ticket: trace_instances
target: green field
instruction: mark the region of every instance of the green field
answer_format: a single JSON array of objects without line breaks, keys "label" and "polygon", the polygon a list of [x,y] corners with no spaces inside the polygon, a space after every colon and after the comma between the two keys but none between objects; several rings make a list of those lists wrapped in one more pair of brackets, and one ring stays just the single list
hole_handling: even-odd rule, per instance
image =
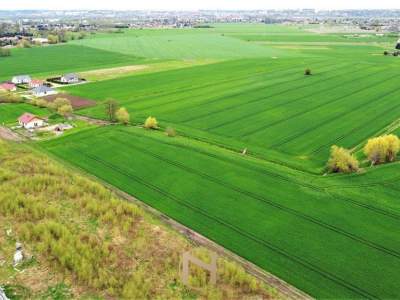
[{"label": "green field", "polygon": [[[348,178],[322,178],[252,158],[246,158],[217,147],[183,138],[170,139],[159,133],[145,131],[139,128],[107,127],[74,135],[42,144],[50,152],[131,194],[182,223],[196,230],[318,298],[330,297],[339,298],[392,298],[396,296],[400,277],[397,270],[400,266],[400,237],[395,229],[400,227],[400,205],[396,196],[399,181],[393,181],[391,187],[385,186],[395,176],[379,177],[380,170],[368,173],[366,182],[377,180],[378,184],[369,186],[369,196],[365,197],[357,179]],[[352,185],[352,190],[340,189],[341,184]],[[379,192],[379,199],[371,196]]]},{"label": "green field", "polygon": [[58,46],[38,47],[27,49],[13,49],[11,57],[0,57],[0,80],[11,80],[12,76],[26,74],[37,77],[41,77],[49,75],[60,75],[64,73],[82,71],[124,65],[130,65],[143,63],[143,60],[136,57],[81,46],[68,44]]},{"label": "green field", "polygon": [[[18,51],[37,51],[37,57],[49,51],[64,51],[68,46],[76,51],[76,64],[49,63],[42,68],[35,60],[21,67],[21,73],[38,73],[87,70],[173,59],[173,68],[155,68],[133,74],[109,75],[112,79],[63,88],[68,93],[97,101],[97,106],[80,110],[77,114],[106,119],[104,103],[108,98],[114,98],[130,112],[133,125],[141,124],[150,115],[157,117],[161,131],[147,131],[138,126],[112,126],[90,129],[38,144],[40,148],[94,175],[141,200],[317,298],[397,298],[400,279],[400,242],[399,163],[364,169],[362,173],[351,175],[323,175],[331,146],[336,144],[354,150],[360,158],[365,159],[360,150],[368,138],[386,132],[399,133],[400,103],[399,58],[383,55],[384,50],[392,50],[397,38],[391,35],[377,36],[373,33],[359,37],[341,33],[317,34],[309,31],[312,27],[230,24],[216,25],[209,29],[159,30],[127,30],[122,33],[101,33],[65,46],[17,50],[11,59],[17,58]],[[168,138],[162,132],[168,125],[177,129],[178,137]],[[306,68],[312,69],[313,76],[303,76]],[[91,54],[85,60],[84,50]],[[240,154],[246,147],[247,156]]]},{"label": "green field", "polygon": [[0,103],[0,125],[2,124],[9,125],[13,125],[17,123],[17,120],[22,114],[27,113],[31,113],[40,116],[46,116],[50,113],[47,109],[41,108],[27,104],[23,103],[19,104],[4,104]]}]

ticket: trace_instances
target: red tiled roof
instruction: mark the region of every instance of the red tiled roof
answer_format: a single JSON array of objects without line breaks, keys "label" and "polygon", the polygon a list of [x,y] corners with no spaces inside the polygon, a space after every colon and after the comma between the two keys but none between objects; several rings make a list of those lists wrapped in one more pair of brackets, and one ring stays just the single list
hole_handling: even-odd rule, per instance
[{"label": "red tiled roof", "polygon": [[9,83],[1,83],[0,85],[0,89],[8,90],[12,90],[16,88],[15,84]]},{"label": "red tiled roof", "polygon": [[25,124],[30,122],[35,119],[41,119],[41,118],[29,113],[25,113],[20,117],[19,117],[18,121]]},{"label": "red tiled roof", "polygon": [[45,82],[42,80],[35,79],[30,82],[31,85],[38,84],[42,84]]}]

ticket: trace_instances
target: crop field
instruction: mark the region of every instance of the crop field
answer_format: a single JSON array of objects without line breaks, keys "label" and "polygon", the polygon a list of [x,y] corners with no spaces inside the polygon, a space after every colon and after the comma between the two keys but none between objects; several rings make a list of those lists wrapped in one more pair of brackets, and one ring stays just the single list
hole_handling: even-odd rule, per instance
[{"label": "crop field", "polygon": [[[379,176],[382,170],[377,168],[377,177],[371,172],[367,181],[374,181],[368,197],[364,197],[362,183],[356,180],[344,183],[345,179],[325,178],[296,171],[260,160],[249,158],[210,145],[184,138],[171,139],[157,132],[147,132],[139,128],[108,127],[80,133],[42,144],[48,151],[129,193],[186,225],[198,231],[264,268],[317,297],[358,298],[389,298],[396,297],[399,279],[400,253],[400,238],[395,228],[399,228],[400,222],[399,204],[395,193],[400,187],[397,181]],[[342,184],[352,185],[351,190],[337,188]],[[377,193],[381,196],[378,200],[372,196]],[[387,181],[392,181],[390,188],[386,187]],[[381,194],[383,187],[386,192]]]},{"label": "crop field", "polygon": [[5,124],[13,124],[17,123],[17,119],[24,113],[28,112],[39,116],[45,116],[49,114],[49,111],[46,109],[37,107],[27,104],[23,103],[19,104],[1,104],[0,102],[0,125]]},{"label": "crop field", "polygon": [[[121,105],[127,108],[138,122],[150,115],[154,115],[166,125],[173,125],[186,134],[200,136],[228,146],[246,148],[257,153],[261,152],[282,153],[291,156],[293,160],[306,161],[304,167],[310,165],[323,167],[331,146],[336,144],[350,148],[366,139],[398,119],[400,114],[400,104],[392,100],[400,97],[397,80],[400,74],[398,62],[389,58],[390,62],[371,56],[355,65],[348,58],[336,63],[336,59],[310,58],[301,60],[289,59],[285,60],[247,59],[224,62],[203,66],[130,77],[74,87],[66,90],[73,94],[103,101],[108,98],[118,99]],[[105,111],[102,104],[81,112],[97,118],[105,118]],[[304,76],[303,72],[306,67],[313,69],[314,75],[309,77]]]},{"label": "crop field", "polygon": [[132,56],[100,50],[82,46],[68,45],[53,46],[37,48],[23,49],[13,49],[11,57],[0,57],[0,80],[11,80],[11,77],[15,75],[28,74],[32,76],[39,77],[50,75],[60,75],[64,73],[73,72],[96,69],[114,66],[134,64],[140,64],[144,60]]},{"label": "crop field", "polygon": [[[74,46],[138,60],[167,60],[165,64],[183,64],[181,68],[149,68],[143,72],[121,75],[111,74],[109,79],[63,88],[68,94],[96,101],[96,106],[80,109],[75,113],[99,119],[107,119],[104,102],[111,98],[127,109],[131,117],[131,126],[109,126],[78,131],[63,137],[37,143],[38,147],[128,193],[317,298],[396,298],[400,285],[400,240],[399,163],[374,167],[366,167],[359,173],[351,175],[325,175],[330,146],[337,145],[353,150],[361,160],[366,159],[360,150],[369,138],[387,132],[399,133],[400,115],[399,58],[383,55],[383,50],[392,50],[397,38],[390,35],[378,36],[372,33],[358,36],[341,33],[317,34],[295,26],[224,24],[205,29],[161,30],[128,30],[123,33],[101,33],[87,39],[73,42]],[[157,131],[145,130],[140,126],[148,116],[156,117],[161,128]],[[163,132],[167,126],[177,130],[177,137],[167,137]],[[311,68],[312,76],[303,75],[306,68]]]}]

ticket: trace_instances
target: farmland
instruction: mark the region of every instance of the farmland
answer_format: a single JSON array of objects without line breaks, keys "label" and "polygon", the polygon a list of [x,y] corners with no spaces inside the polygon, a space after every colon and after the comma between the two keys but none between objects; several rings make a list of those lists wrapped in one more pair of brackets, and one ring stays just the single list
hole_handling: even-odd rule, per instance
[{"label": "farmland", "polygon": [[69,72],[73,72],[103,68],[108,67],[141,63],[143,60],[136,57],[128,56],[81,46],[71,45],[62,45],[49,47],[25,49],[13,49],[11,57],[4,57],[0,58],[0,80],[10,80],[13,75],[28,74],[38,77],[44,77],[50,75],[58,75]]},{"label": "farmland", "polygon": [[31,105],[23,103],[17,104],[1,104],[0,102],[0,124],[16,124],[16,120],[24,113],[27,112],[40,116],[44,116],[50,112],[47,109],[35,107]]},{"label": "farmland", "polygon": [[[97,119],[107,119],[104,103],[112,97],[131,114],[131,124],[91,128],[55,139],[35,143],[39,149],[93,175],[142,201],[317,298],[396,298],[399,289],[400,245],[400,204],[398,200],[399,183],[398,179],[399,163],[369,168],[361,149],[368,139],[382,133],[399,133],[400,93],[398,83],[400,61],[397,57],[383,55],[384,50],[393,48],[396,38],[389,35],[351,35],[339,33],[319,34],[295,26],[218,24],[209,29],[155,30],[125,30],[121,33],[100,33],[86,39],[72,42],[67,46],[92,52],[93,58],[78,61],[75,69],[89,71],[95,82],[61,89],[71,95],[96,101],[97,105],[79,110],[75,113]],[[362,171],[354,175],[326,174],[326,163],[332,144],[352,150],[362,162]],[[118,74],[119,67],[144,63],[161,60],[161,67],[149,68],[142,72],[133,72],[134,68],[127,68],[127,74]],[[145,130],[141,125],[148,116],[156,116],[160,126],[159,130]],[[49,65],[45,72],[68,70],[73,66]],[[177,131],[177,137],[167,137],[163,132],[169,126]],[[311,70],[311,76],[304,76],[307,68]]]}]

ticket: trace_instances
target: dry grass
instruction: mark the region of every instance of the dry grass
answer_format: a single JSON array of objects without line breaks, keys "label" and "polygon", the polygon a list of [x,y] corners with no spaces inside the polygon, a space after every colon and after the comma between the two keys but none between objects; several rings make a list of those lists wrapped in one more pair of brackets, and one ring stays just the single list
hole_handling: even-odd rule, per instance
[{"label": "dry grass", "polygon": [[[219,258],[218,265],[219,279],[217,287],[208,286],[205,279],[207,275],[203,270],[194,269],[190,280],[201,290],[189,290],[180,283],[179,268],[182,252],[195,248],[186,239],[162,225],[151,216],[132,204],[122,201],[101,185],[66,169],[57,163],[20,145],[5,143],[0,140],[0,242],[2,246],[0,250],[0,284],[24,288],[25,293],[22,298],[39,297],[66,293],[66,289],[75,298],[88,295],[110,299],[176,299],[187,298],[212,299],[243,299],[255,297],[259,299],[278,298],[276,292],[250,276],[234,263]],[[31,262],[20,267],[20,273],[11,267],[15,241],[21,241],[27,252],[33,256]],[[207,250],[195,250],[198,256],[207,259]],[[6,230],[12,228],[12,236],[5,235]]]}]

